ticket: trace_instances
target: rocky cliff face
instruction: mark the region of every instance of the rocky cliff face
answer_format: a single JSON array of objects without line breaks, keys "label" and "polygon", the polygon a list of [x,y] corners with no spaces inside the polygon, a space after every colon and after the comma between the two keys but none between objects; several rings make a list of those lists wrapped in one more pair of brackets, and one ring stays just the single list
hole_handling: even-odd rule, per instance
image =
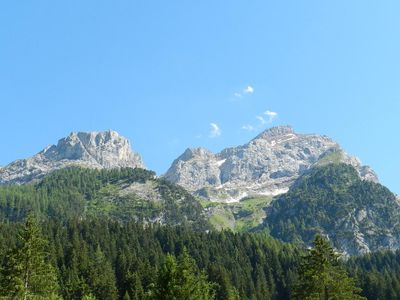
[{"label": "rocky cliff face", "polygon": [[224,149],[219,153],[215,154],[203,148],[188,149],[178,158],[174,162],[165,175],[165,179],[182,186],[192,192],[215,201],[235,202],[244,197],[259,195],[276,195],[287,192],[289,188],[299,176],[306,172],[315,164],[324,164],[332,162],[341,162],[353,165],[357,170],[362,179],[378,182],[376,174],[368,167],[362,166],[359,160],[346,154],[337,143],[325,136],[310,134],[297,134],[290,126],[279,126],[266,130],[248,143],[238,147]]},{"label": "rocky cliff face", "polygon": [[129,141],[113,130],[102,132],[84,132],[72,133],[68,136],[59,140],[57,144],[48,147],[34,156],[27,159],[18,160],[0,169],[0,184],[20,184],[27,183],[41,178],[52,171],[72,166],[76,166],[99,169],[104,168],[110,169],[114,168],[129,167],[133,168],[137,167],[144,168],[144,165],[140,156],[136,153],[132,151]]}]

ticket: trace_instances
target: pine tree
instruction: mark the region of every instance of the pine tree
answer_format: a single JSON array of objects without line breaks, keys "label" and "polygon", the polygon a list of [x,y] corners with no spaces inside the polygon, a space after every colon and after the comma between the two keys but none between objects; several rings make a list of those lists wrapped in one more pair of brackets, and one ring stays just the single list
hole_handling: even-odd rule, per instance
[{"label": "pine tree", "polygon": [[299,281],[294,290],[294,298],[303,300],[305,299],[309,300],[348,299],[366,299],[359,295],[361,289],[357,288],[353,279],[348,276],[346,272],[339,264],[339,255],[336,254],[328,241],[318,234],[314,241],[314,248],[310,250],[309,254],[305,257],[299,273]]},{"label": "pine tree", "polygon": [[124,295],[123,300],[131,300],[131,299],[128,292],[126,291]]},{"label": "pine tree", "polygon": [[158,275],[157,283],[150,296],[150,299],[167,300],[208,300],[215,299],[215,285],[209,282],[205,273],[198,270],[193,259],[189,255],[186,249],[184,249],[183,253],[178,262],[176,261],[175,257],[171,255],[167,255],[166,261],[161,271]]},{"label": "pine tree", "polygon": [[92,292],[97,299],[102,300],[112,300],[117,299],[118,295],[117,296],[116,281],[115,274],[110,263],[106,258],[100,247],[98,246],[94,254],[94,257],[90,266],[89,271],[89,275],[88,282]]},{"label": "pine tree", "polygon": [[179,295],[179,299],[198,300],[204,300],[215,299],[214,285],[208,282],[206,274],[202,271],[199,271],[193,258],[189,256],[188,252],[185,247],[181,256],[179,260],[178,269],[178,282],[180,287],[178,295]]},{"label": "pine tree", "polygon": [[238,291],[235,288],[230,281],[228,273],[225,268],[219,265],[211,265],[208,272],[210,274],[210,278],[212,281],[217,283],[216,298],[218,300],[239,300],[240,298]]},{"label": "pine tree", "polygon": [[87,294],[89,295],[84,295],[81,300],[96,300],[95,296],[91,295],[93,294]]},{"label": "pine tree", "polygon": [[47,243],[42,236],[34,217],[31,214],[27,219],[24,227],[20,232],[18,236],[19,241],[18,246],[7,255],[5,265],[2,271],[0,291],[1,295],[6,299],[21,299],[25,300],[36,299],[60,299],[58,296],[58,284],[55,270],[51,264],[47,262],[48,258],[45,250]]}]

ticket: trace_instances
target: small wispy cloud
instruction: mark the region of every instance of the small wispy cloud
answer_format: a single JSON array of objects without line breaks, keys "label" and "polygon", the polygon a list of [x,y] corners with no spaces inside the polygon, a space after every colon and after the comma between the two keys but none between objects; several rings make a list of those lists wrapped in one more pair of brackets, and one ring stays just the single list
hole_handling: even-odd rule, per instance
[{"label": "small wispy cloud", "polygon": [[262,129],[265,125],[273,122],[275,118],[279,117],[278,116],[278,113],[273,111],[268,110],[266,111],[260,115],[255,116],[255,118],[259,121],[258,124],[255,125],[249,124],[244,125],[240,128],[243,130],[250,131],[254,131]]},{"label": "small wispy cloud", "polygon": [[256,116],[256,120],[257,119],[260,121],[261,125],[265,125],[267,122],[264,117],[260,116]]},{"label": "small wispy cloud", "polygon": [[243,125],[241,128],[244,130],[249,131],[254,131],[257,129],[252,125],[246,124],[247,125]]},{"label": "small wispy cloud", "polygon": [[267,111],[264,112],[264,115],[268,116],[268,122],[271,123],[272,123],[274,119],[278,116],[278,113],[276,112],[267,110]]},{"label": "small wispy cloud", "polygon": [[254,92],[254,87],[250,85],[249,85],[241,91],[240,92],[236,92],[232,95],[236,98],[241,98],[247,94],[253,94]]},{"label": "small wispy cloud", "polygon": [[254,89],[253,87],[249,85],[249,86],[246,87],[243,91],[244,94],[252,94],[254,93]]},{"label": "small wispy cloud", "polygon": [[209,132],[209,137],[211,138],[215,138],[220,136],[221,134],[221,130],[219,126],[215,123],[210,123],[211,129],[210,134]]}]

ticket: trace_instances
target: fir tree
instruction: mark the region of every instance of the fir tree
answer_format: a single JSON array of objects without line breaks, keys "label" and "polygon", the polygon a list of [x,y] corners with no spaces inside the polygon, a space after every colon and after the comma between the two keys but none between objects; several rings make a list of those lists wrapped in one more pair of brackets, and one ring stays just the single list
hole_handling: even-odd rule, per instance
[{"label": "fir tree", "polygon": [[116,281],[115,274],[110,263],[106,258],[104,254],[98,245],[95,253],[90,267],[88,279],[89,285],[96,299],[103,300],[110,300],[117,299],[118,295],[117,296]]},{"label": "fir tree", "polygon": [[204,300],[215,299],[215,285],[207,281],[207,277],[204,272],[200,272],[197,268],[193,259],[190,257],[185,248],[178,262],[176,260],[174,256],[170,255],[167,256],[166,261],[160,273],[159,273],[157,282],[155,288],[152,292],[150,297],[151,299],[168,300]]},{"label": "fir tree", "polygon": [[305,299],[309,300],[350,299],[366,299],[359,295],[361,289],[357,288],[353,279],[348,276],[345,270],[340,267],[338,259],[340,257],[335,253],[329,242],[319,235],[316,235],[314,242],[314,248],[310,250],[309,254],[305,257],[299,273],[299,281],[294,290],[294,298],[303,300]]},{"label": "fir tree", "polygon": [[87,294],[89,295],[84,295],[82,298],[82,300],[96,300],[96,298],[91,294]]},{"label": "fir tree", "polygon": [[131,300],[131,299],[128,292],[126,291],[124,295],[123,300]]},{"label": "fir tree", "polygon": [[2,296],[6,299],[21,299],[25,300],[36,299],[60,299],[58,296],[58,284],[55,270],[51,264],[47,262],[48,257],[45,250],[47,243],[42,236],[34,217],[31,214],[27,219],[25,225],[18,236],[19,241],[18,246],[7,255],[5,265],[2,271],[0,291]]}]

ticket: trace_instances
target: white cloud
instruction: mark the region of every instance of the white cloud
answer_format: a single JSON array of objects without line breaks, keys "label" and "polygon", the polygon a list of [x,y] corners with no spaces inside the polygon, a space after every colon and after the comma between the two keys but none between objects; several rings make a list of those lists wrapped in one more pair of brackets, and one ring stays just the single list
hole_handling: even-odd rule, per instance
[{"label": "white cloud", "polygon": [[249,86],[246,87],[243,91],[244,94],[252,94],[254,93],[254,89],[253,87],[249,85]]},{"label": "white cloud", "polygon": [[256,116],[256,118],[260,121],[261,125],[265,125],[267,123],[264,117],[260,116]]},{"label": "white cloud", "polygon": [[240,92],[236,92],[232,95],[236,98],[241,98],[245,96],[247,94],[252,94],[254,93],[254,89],[253,87],[249,85],[250,86],[248,86]]},{"label": "white cloud", "polygon": [[272,123],[274,119],[278,117],[278,113],[276,112],[271,111],[267,110],[261,115],[257,115],[255,118],[259,121],[259,123],[254,125],[248,124],[242,126],[241,129],[243,130],[250,131],[254,131],[262,129],[266,124],[271,123]]},{"label": "white cloud", "polygon": [[210,123],[211,129],[209,136],[211,138],[215,138],[221,135],[221,130],[219,126],[215,123]]},{"label": "white cloud", "polygon": [[249,131],[254,131],[256,128],[254,126],[247,124],[245,126],[244,124],[241,128],[244,130]]},{"label": "white cloud", "polygon": [[268,122],[271,123],[278,115],[278,113],[276,112],[270,111],[268,110],[264,112],[264,115],[268,116]]}]

